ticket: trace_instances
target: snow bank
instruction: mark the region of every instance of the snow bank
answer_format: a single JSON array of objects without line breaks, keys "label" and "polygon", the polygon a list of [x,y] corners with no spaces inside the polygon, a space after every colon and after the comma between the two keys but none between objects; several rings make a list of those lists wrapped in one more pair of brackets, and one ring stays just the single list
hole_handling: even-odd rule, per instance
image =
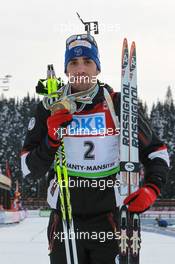
[{"label": "snow bank", "polygon": [[26,217],[27,217],[27,211],[23,210],[19,211],[0,211],[0,224],[4,224],[17,223],[21,221]]}]

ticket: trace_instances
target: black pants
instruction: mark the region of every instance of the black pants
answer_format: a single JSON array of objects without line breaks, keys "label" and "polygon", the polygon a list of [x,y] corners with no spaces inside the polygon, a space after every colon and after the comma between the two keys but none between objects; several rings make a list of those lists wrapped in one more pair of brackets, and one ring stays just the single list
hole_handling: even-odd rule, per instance
[{"label": "black pants", "polygon": [[[78,264],[116,264],[115,259],[118,253],[118,232],[116,232],[117,228],[117,217],[116,213],[111,213],[105,214],[98,216],[88,217],[90,216],[82,217],[74,217],[74,227],[76,238],[76,242],[78,258]],[[48,229],[48,236],[50,252],[50,264],[67,264],[66,257],[65,246],[65,242],[63,238],[61,241],[61,236],[63,233],[62,221],[60,216],[57,211],[52,211],[49,222]]]}]

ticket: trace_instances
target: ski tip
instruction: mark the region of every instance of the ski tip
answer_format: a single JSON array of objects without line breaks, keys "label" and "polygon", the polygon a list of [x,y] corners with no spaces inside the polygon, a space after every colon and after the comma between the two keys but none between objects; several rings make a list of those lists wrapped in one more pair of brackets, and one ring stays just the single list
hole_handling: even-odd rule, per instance
[{"label": "ski tip", "polygon": [[[136,66],[136,45],[134,41],[133,41],[131,45],[130,54],[130,58],[129,63],[131,68],[135,68]],[[134,66],[133,64],[134,61]]]},{"label": "ski tip", "polygon": [[122,70],[127,67],[128,63],[129,54],[128,51],[128,42],[126,38],[124,38],[123,42],[122,53],[121,62],[122,66]]},{"label": "ski tip", "polygon": [[128,43],[127,38],[124,38],[123,41],[123,47],[128,47]]},{"label": "ski tip", "polygon": [[[130,53],[131,55],[135,54],[136,54],[136,45],[134,41],[133,41],[131,45]],[[131,57],[132,57],[133,56],[131,56]]]},{"label": "ski tip", "polygon": [[136,44],[135,41],[132,41],[131,48],[135,49],[136,48]]}]

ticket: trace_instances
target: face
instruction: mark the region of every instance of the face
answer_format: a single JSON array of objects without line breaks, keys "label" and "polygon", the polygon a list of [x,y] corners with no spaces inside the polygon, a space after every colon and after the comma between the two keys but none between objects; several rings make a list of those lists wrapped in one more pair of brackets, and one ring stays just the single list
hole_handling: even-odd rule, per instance
[{"label": "face", "polygon": [[75,58],[74,58],[69,62],[67,66],[67,70],[66,74],[69,79],[69,81],[71,85],[73,91],[76,92],[90,89],[97,81],[97,78],[96,78],[99,73],[99,72],[97,69],[97,67],[94,61],[86,57],[77,57]]}]

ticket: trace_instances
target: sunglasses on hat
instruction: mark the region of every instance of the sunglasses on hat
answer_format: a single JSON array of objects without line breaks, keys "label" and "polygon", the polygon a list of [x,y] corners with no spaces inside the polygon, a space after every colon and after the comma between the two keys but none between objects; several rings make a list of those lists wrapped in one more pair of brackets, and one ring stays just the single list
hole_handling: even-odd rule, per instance
[{"label": "sunglasses on hat", "polygon": [[97,48],[97,44],[94,37],[92,35],[88,34],[80,34],[78,35],[73,35],[69,37],[66,41],[66,48],[68,48],[70,44],[74,41],[79,40],[86,40],[92,44],[94,44]]}]

